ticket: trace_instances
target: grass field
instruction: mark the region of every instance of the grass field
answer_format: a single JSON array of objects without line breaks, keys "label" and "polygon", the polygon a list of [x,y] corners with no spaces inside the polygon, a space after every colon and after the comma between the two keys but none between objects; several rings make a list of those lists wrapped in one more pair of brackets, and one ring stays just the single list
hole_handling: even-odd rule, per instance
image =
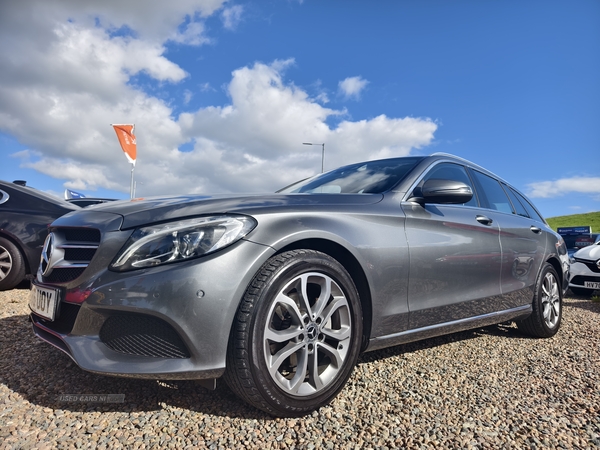
[{"label": "grass field", "polygon": [[590,213],[569,215],[567,216],[560,216],[546,219],[549,225],[555,230],[559,227],[589,226],[591,226],[593,232],[597,233],[600,232],[600,211]]}]

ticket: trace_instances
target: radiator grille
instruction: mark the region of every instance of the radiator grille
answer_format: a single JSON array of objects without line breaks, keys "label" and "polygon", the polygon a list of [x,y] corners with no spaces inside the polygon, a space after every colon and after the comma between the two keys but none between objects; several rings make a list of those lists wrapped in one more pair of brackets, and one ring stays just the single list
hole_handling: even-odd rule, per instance
[{"label": "radiator grille", "polygon": [[101,239],[101,234],[98,229],[90,228],[59,228],[52,229],[45,243],[41,261],[42,281],[46,283],[57,284],[63,284],[74,280],[83,274],[96,252]]}]

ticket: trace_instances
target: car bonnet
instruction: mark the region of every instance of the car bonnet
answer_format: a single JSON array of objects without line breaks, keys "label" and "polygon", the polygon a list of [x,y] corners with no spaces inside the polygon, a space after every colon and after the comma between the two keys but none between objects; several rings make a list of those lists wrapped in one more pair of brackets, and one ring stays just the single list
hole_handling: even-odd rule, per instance
[{"label": "car bonnet", "polygon": [[574,253],[573,257],[579,259],[594,261],[600,259],[600,243],[596,243],[583,248],[580,250]]},{"label": "car bonnet", "polygon": [[[202,215],[234,213],[245,214],[271,213],[281,211],[302,211],[308,208],[316,210],[337,207],[348,207],[365,205],[377,203],[383,199],[383,194],[265,194],[259,195],[235,196],[231,195],[209,196],[194,195],[170,197],[159,197],[111,202],[94,206],[93,211],[99,218],[101,213],[108,213],[123,216],[123,221],[120,228],[125,229],[133,228],[148,224]],[[71,221],[84,212],[70,213],[66,219]]]}]

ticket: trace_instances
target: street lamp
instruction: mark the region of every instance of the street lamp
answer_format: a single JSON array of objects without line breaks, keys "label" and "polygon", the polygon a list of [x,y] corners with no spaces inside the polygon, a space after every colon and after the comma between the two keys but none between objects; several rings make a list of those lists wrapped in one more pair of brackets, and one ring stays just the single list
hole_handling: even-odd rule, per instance
[{"label": "street lamp", "polygon": [[325,143],[320,144],[312,143],[303,143],[303,145],[321,145],[322,147],[322,169],[321,171],[323,174],[324,170],[324,153]]}]

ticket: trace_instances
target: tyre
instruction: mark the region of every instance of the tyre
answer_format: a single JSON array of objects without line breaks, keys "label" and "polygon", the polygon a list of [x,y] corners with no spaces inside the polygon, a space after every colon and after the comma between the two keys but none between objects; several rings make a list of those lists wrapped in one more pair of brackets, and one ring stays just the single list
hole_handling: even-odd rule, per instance
[{"label": "tyre", "polygon": [[275,416],[286,417],[300,416],[329,403],[343,387],[349,377],[358,358],[362,336],[362,311],[357,290],[350,276],[340,263],[326,254],[310,250],[294,250],[275,256],[264,264],[247,289],[234,322],[229,343],[225,379],[230,388],[240,397],[252,405]]},{"label": "tyre", "polygon": [[537,281],[532,305],[533,309],[532,313],[527,319],[517,322],[518,328],[525,333],[537,337],[542,337],[546,338],[555,335],[560,327],[562,316],[562,290],[558,281],[558,276],[554,268],[547,262],[543,267]]},{"label": "tyre", "polygon": [[590,289],[580,288],[570,287],[570,291],[571,290],[573,294],[580,296],[587,297],[591,297],[594,291]]},{"label": "tyre", "polygon": [[5,238],[0,237],[0,290],[8,290],[13,288],[19,284],[25,277],[25,263],[20,251],[12,242]]}]

